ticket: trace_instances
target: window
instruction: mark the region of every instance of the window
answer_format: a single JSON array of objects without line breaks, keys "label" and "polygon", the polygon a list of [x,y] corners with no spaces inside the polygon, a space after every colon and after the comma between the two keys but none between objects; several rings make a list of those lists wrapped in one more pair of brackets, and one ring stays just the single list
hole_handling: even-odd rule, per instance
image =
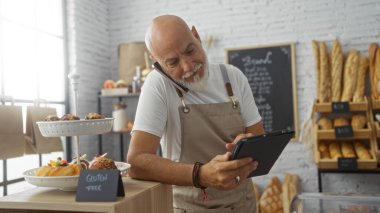
[{"label": "window", "polygon": [[[63,11],[64,0],[0,0],[0,96],[11,96],[14,100],[16,105],[23,106],[24,126],[25,133],[25,124],[26,106],[34,104],[36,100],[43,100],[48,106],[57,108],[58,115],[65,113],[65,79],[66,78],[64,62],[65,55],[64,22],[64,16]],[[58,156],[63,157],[61,152],[55,153],[43,154],[40,160],[40,155],[26,155],[22,157],[0,160],[0,196],[17,192],[27,187],[34,187],[23,182],[22,173],[26,170],[38,167],[40,163],[45,164],[51,159],[56,159]]]}]

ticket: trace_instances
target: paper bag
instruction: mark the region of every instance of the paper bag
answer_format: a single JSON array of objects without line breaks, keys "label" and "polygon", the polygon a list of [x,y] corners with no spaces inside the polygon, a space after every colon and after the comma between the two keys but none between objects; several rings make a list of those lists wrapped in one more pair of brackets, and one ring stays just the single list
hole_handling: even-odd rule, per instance
[{"label": "paper bag", "polygon": [[22,114],[22,110],[21,106],[11,106],[1,105],[0,108],[0,159],[4,159],[22,156],[24,153],[24,140]]},{"label": "paper bag", "polygon": [[132,42],[134,43],[130,43],[120,44],[118,48],[119,56],[119,77],[126,82],[127,85],[132,85],[133,77],[135,75],[136,71],[136,66],[140,66],[141,70],[145,69],[145,64],[144,53],[148,51],[146,47],[144,42]]},{"label": "paper bag", "polygon": [[48,153],[58,151],[62,151],[62,143],[60,137],[43,137],[36,122],[39,121],[43,121],[47,115],[56,115],[56,108],[29,106],[27,107],[26,126],[26,135],[25,139],[26,143],[25,152],[26,154],[43,153]]}]

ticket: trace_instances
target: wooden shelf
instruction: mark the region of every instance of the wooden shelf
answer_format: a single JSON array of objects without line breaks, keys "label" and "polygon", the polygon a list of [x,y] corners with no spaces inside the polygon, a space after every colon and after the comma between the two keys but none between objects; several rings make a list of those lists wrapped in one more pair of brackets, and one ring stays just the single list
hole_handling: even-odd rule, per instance
[{"label": "wooden shelf", "polygon": [[353,134],[354,133],[352,138],[336,138],[335,131],[334,129],[326,130],[316,130],[317,132],[317,139],[322,139],[327,140],[325,139],[335,140],[339,140],[358,139],[371,139],[372,135],[372,129],[370,124],[368,122],[367,125],[368,128],[365,129],[361,129],[353,130]]},{"label": "wooden shelf", "polygon": [[[357,111],[367,111],[368,109],[368,102],[367,97],[364,102],[349,102],[349,110],[350,112]],[[325,113],[332,112],[332,102],[326,103],[318,103],[316,99],[314,102],[315,111],[318,112]]]},{"label": "wooden shelf", "polygon": [[371,96],[372,109],[375,110],[380,110],[380,99],[375,99],[372,97]]}]

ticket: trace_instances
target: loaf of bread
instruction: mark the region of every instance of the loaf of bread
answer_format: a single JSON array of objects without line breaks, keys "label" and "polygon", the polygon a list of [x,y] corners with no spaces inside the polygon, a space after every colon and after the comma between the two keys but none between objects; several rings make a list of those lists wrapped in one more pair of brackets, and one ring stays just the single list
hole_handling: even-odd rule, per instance
[{"label": "loaf of bread", "polygon": [[321,117],[318,121],[318,129],[324,130],[328,130],[333,128],[332,123],[332,122],[329,118],[325,117]]},{"label": "loaf of bread", "polygon": [[334,121],[334,127],[337,127],[350,125],[349,120],[347,118],[341,117],[337,117],[339,118],[335,118]]},{"label": "loaf of bread", "polygon": [[355,151],[357,155],[357,157],[361,160],[368,160],[372,159],[372,156],[367,148],[363,143],[356,141],[355,140],[354,145]]},{"label": "loaf of bread", "polygon": [[331,67],[332,85],[331,83],[332,89],[332,101],[335,102],[339,102],[341,98],[342,82],[343,62],[343,54],[341,50],[341,46],[338,40],[335,40],[333,44],[331,56]]},{"label": "loaf of bread", "polygon": [[331,142],[329,146],[329,150],[331,158],[332,159],[336,160],[337,159],[343,156],[342,155],[342,154],[340,146],[338,142]]},{"label": "loaf of bread", "polygon": [[348,158],[354,158],[356,157],[354,149],[351,143],[349,142],[343,142],[341,145],[341,149],[343,157]]},{"label": "loaf of bread", "polygon": [[355,114],[354,116],[353,114],[351,121],[351,125],[353,129],[364,129],[366,125],[367,121],[367,119],[365,115],[363,114]]},{"label": "loaf of bread", "polygon": [[320,64],[319,49],[318,42],[314,40],[312,40],[312,46],[314,58],[315,71],[316,91],[316,96],[319,100],[320,96]]},{"label": "loaf of bread", "polygon": [[378,44],[376,43],[371,43],[369,47],[369,64],[370,76],[371,90],[372,96],[376,99],[378,99],[378,95],[379,96],[376,88],[377,80],[378,82],[377,77],[375,74],[375,70],[376,54],[378,48]]},{"label": "loaf of bread", "polygon": [[355,92],[354,90],[353,102],[364,102],[365,100],[365,86],[366,76],[368,68],[368,64],[369,64],[367,57],[361,55],[359,65],[357,82]]},{"label": "loaf of bread", "polygon": [[287,173],[285,176],[284,181],[282,185],[282,192],[283,198],[282,196],[283,206],[283,212],[286,213],[290,213],[290,207],[293,197],[299,193],[300,191],[299,177],[296,175]]},{"label": "loaf of bread", "polygon": [[80,171],[80,165],[76,164],[69,164],[71,165],[63,166],[43,166],[39,168],[36,172],[36,176],[72,176],[79,175]]},{"label": "loaf of bread", "polygon": [[276,213],[283,212],[282,199],[282,187],[281,183],[277,177],[273,177],[261,196],[259,204],[259,212],[262,213]]},{"label": "loaf of bread", "polygon": [[353,94],[356,87],[359,62],[359,55],[357,51],[356,50],[352,50],[349,54],[345,63],[344,69],[343,80],[343,90],[341,100],[343,102],[351,102],[352,100]]},{"label": "loaf of bread", "polygon": [[327,47],[325,43],[320,41],[319,45],[320,63],[320,95],[319,102],[322,103],[331,102],[331,94],[332,96],[331,87],[331,72],[329,66],[329,57]]}]

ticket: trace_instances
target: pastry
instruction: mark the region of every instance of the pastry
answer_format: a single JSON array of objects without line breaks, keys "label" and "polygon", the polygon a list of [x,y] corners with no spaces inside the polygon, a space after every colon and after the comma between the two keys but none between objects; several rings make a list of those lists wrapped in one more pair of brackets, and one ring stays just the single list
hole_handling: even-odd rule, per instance
[{"label": "pastry", "polygon": [[357,83],[356,88],[354,92],[353,98],[353,102],[364,102],[365,100],[365,87],[366,75],[368,68],[368,61],[367,57],[363,56],[360,59],[358,73]]},{"label": "pastry", "polygon": [[375,74],[376,55],[377,50],[378,48],[378,44],[376,43],[371,43],[369,47],[369,64],[370,76],[371,90],[372,96],[376,99],[378,99],[378,95],[379,97],[376,87],[376,85],[378,81],[377,77]]},{"label": "pastry", "polygon": [[125,81],[123,80],[118,80],[115,85],[116,88],[123,88],[127,87],[127,85]]},{"label": "pastry", "polygon": [[318,122],[318,129],[324,130],[328,130],[333,128],[332,125],[332,121],[326,117],[321,117]]},{"label": "pastry", "polygon": [[80,166],[76,164],[70,164],[65,160],[59,158],[55,161],[51,160],[48,164],[47,166],[43,166],[39,168],[36,172],[36,176],[72,176],[79,175],[80,171]]},{"label": "pastry", "polygon": [[342,153],[343,157],[348,158],[354,158],[356,157],[355,152],[351,143],[349,142],[343,142],[341,146]]},{"label": "pastry", "polygon": [[272,177],[272,178],[266,189],[264,191],[260,199],[259,204],[259,212],[262,213],[272,213],[283,212],[282,197],[282,187],[281,183],[277,177]]},{"label": "pastry", "polygon": [[329,151],[330,153],[331,159],[337,160],[338,158],[342,157],[341,149],[339,143],[337,142],[334,142],[330,143],[329,147]]},{"label": "pastry", "polygon": [[334,119],[334,127],[346,126],[350,125],[349,122],[349,120],[345,118],[341,117]]},{"label": "pastry", "polygon": [[320,98],[320,79],[320,62],[318,42],[314,40],[312,42],[313,53],[314,55],[315,75],[316,83],[316,88],[317,98]]},{"label": "pastry", "polygon": [[338,40],[335,40],[333,44],[332,52],[331,57],[331,75],[332,85],[331,83],[332,89],[332,102],[339,102],[341,97],[342,82],[343,62],[343,54],[341,50],[341,46]]},{"label": "pastry", "polygon": [[328,145],[325,143],[327,142],[321,141],[318,144],[318,150],[320,153],[320,158],[323,159],[329,159],[331,158]]},{"label": "pastry", "polygon": [[[84,170],[89,168],[89,163],[86,158],[87,156],[88,155],[84,154],[79,157],[80,161],[80,165],[82,170]],[[77,157],[74,157],[72,161],[71,160],[70,164],[77,164]]]},{"label": "pastry", "polygon": [[85,118],[86,120],[99,119],[104,119],[104,117],[100,114],[94,112],[90,112],[92,113],[87,114]]},{"label": "pastry", "polygon": [[326,45],[324,42],[320,42],[319,46],[320,66],[320,86],[319,84],[320,93],[319,102],[322,103],[331,102],[331,73],[329,67],[329,59]]},{"label": "pastry", "polygon": [[117,167],[115,163],[112,159],[105,157],[107,153],[100,156],[96,157],[90,162],[89,169],[96,170],[104,170],[113,169],[117,169]]},{"label": "pastry", "polygon": [[79,120],[81,119],[77,116],[72,114],[66,114],[62,116],[60,120],[64,121],[71,120]]},{"label": "pastry", "polygon": [[351,121],[351,125],[353,129],[364,129],[366,125],[367,121],[366,116],[362,114],[355,114],[354,116],[353,114]]},{"label": "pastry", "polygon": [[282,195],[283,207],[284,213],[290,213],[290,206],[294,196],[298,194],[300,191],[299,181],[299,177],[297,175],[288,173],[288,174],[285,175],[284,181],[282,185]]},{"label": "pastry", "polygon": [[58,116],[54,115],[49,115],[45,117],[45,121],[59,121],[60,119]]},{"label": "pastry", "polygon": [[356,141],[357,142],[354,142],[355,153],[356,152],[358,158],[361,160],[367,160],[372,159],[372,157],[369,151],[365,145],[360,142]]},{"label": "pastry", "polygon": [[356,88],[358,72],[359,60],[359,55],[358,51],[354,50],[351,50],[349,54],[346,61],[344,69],[343,80],[343,90],[341,100],[343,102],[348,102],[352,101],[352,99],[354,92]]},{"label": "pastry", "polygon": [[112,89],[116,87],[116,83],[112,80],[106,80],[103,85],[103,89]]}]

